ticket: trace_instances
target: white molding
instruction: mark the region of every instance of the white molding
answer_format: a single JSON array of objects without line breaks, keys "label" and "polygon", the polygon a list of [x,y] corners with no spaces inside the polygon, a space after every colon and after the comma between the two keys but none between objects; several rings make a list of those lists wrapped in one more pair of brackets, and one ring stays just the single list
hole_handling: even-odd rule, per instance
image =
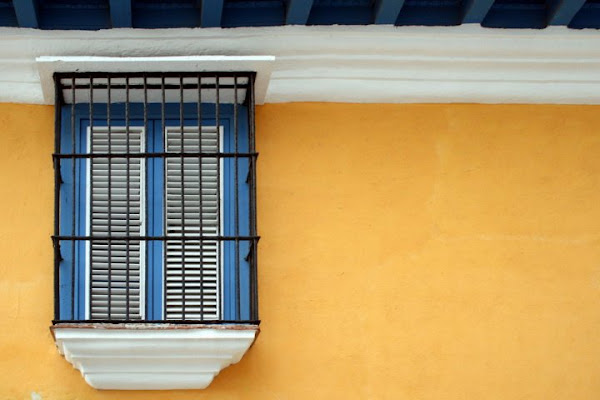
[{"label": "white molding", "polygon": [[[264,85],[264,103],[302,101],[373,102],[397,103],[428,102],[533,103],[600,104],[600,30],[574,30],[563,27],[550,27],[540,30],[485,29],[478,25],[463,25],[455,27],[333,26],[325,27],[291,26],[258,28],[160,29],[153,30],[117,29],[94,31],[44,31],[15,28],[0,28],[0,102],[50,103],[52,99],[44,98],[40,77],[48,79],[42,63],[36,63],[36,58],[42,56],[71,57],[69,67],[77,69],[76,56],[86,69],[98,70],[118,61],[119,65],[138,70],[136,63],[145,59],[145,67],[170,58],[172,63],[162,67],[172,69],[177,62],[200,62],[195,56],[219,55],[236,57],[266,54],[275,57],[265,65],[268,88]],[[214,69],[227,64],[226,60],[213,56],[215,61],[206,68]]]},{"label": "white molding", "polygon": [[276,59],[272,56],[180,56],[158,57],[109,57],[87,56],[42,56],[36,58],[42,88],[44,103],[51,105],[54,101],[54,90],[53,73],[58,72],[190,72],[212,71],[217,72],[253,71],[257,73],[255,84],[255,97],[257,104],[263,104],[266,94],[272,68],[272,64]]},{"label": "white molding", "polygon": [[179,389],[202,389],[207,387],[222,369],[239,361],[255,340],[259,328],[254,325],[221,326],[217,327],[185,325],[140,325],[130,324],[116,325],[90,324],[78,326],[69,324],[64,326],[57,325],[52,328],[58,349],[73,366],[80,371],[88,384],[97,389],[116,390],[156,390]]}]

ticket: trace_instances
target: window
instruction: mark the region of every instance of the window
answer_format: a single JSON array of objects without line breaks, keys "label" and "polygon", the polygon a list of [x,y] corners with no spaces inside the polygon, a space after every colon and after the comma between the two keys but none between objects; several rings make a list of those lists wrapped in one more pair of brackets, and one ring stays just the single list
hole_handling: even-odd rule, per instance
[{"label": "window", "polygon": [[170,73],[125,74],[89,73],[55,74],[56,96],[56,151],[54,156],[56,183],[55,212],[55,322],[194,322],[209,323],[238,322],[252,323],[258,320],[256,259],[257,251],[255,173],[253,73]]}]

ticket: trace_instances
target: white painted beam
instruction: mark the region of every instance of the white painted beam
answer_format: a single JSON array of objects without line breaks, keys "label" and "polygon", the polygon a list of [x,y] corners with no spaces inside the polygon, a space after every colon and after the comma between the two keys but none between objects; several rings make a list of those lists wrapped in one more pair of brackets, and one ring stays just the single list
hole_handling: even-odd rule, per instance
[{"label": "white painted beam", "polygon": [[[120,29],[91,32],[43,31],[4,28],[0,30],[0,102],[51,103],[52,99],[43,97],[42,81],[47,82],[48,74],[35,60],[40,56],[58,56],[85,57],[85,64],[65,63],[65,69],[74,70],[85,66],[86,70],[103,70],[117,58],[125,57],[145,64],[128,61],[129,70],[145,68],[158,58],[218,54],[233,57],[267,54],[276,57],[269,63],[270,79],[263,102],[271,103],[297,101],[376,102],[402,103],[419,102],[543,103],[580,104],[600,104],[600,30],[572,30],[565,27],[549,27],[543,30],[487,29],[474,24],[455,27],[398,27],[378,25],[355,27],[334,26],[326,27],[289,26],[266,28],[141,30]],[[213,64],[201,67],[219,70],[221,62],[216,60]],[[110,61],[92,60],[91,57],[109,57]],[[174,70],[174,65],[162,65],[163,69]],[[186,69],[200,67],[192,63]]]}]

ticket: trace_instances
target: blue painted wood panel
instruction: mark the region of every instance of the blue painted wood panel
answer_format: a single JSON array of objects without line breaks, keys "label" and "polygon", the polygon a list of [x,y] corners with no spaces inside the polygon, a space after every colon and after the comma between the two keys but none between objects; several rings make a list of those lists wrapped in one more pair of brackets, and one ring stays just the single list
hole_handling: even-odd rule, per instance
[{"label": "blue painted wood panel", "polygon": [[286,8],[283,0],[266,0],[259,2],[255,2],[255,7],[249,7],[245,2],[230,1],[226,1],[223,11],[222,22],[222,27],[258,26],[275,26],[285,24],[286,12]]},{"label": "blue painted wood panel", "polygon": [[448,26],[459,25],[462,20],[462,10],[460,1],[456,0],[445,0],[432,2],[421,0],[406,0],[399,14],[396,25],[411,25],[434,26]]},{"label": "blue painted wood panel", "polygon": [[[234,240],[223,244],[223,296],[222,300],[223,318],[227,320],[250,319],[250,265],[247,259],[250,249],[249,241],[240,241],[238,250]],[[87,253],[85,240],[75,243],[74,259],[72,243],[68,241],[61,241],[60,283],[60,319],[85,319],[86,294],[85,290],[87,277],[85,271]],[[86,235],[87,222],[86,217],[87,160],[77,160],[75,178],[72,172],[73,165],[70,159],[62,159],[61,164],[61,175],[63,179],[60,196],[61,206],[60,235]],[[148,241],[146,249],[146,283],[146,319],[156,320],[163,319],[163,245],[161,241]],[[164,160],[157,158],[149,158],[146,165],[146,178],[148,194],[146,201],[146,234],[154,236],[164,235],[163,216]],[[223,143],[225,152],[232,152],[235,148],[235,133],[233,129],[237,127],[237,145],[240,152],[249,152],[248,137],[248,109],[240,105],[222,104],[219,109],[219,122],[224,131]],[[74,107],[64,106],[62,112],[61,153],[72,152],[71,113],[75,112],[74,122],[77,153],[87,153],[87,131],[90,124],[89,104],[78,104]],[[234,185],[235,163],[234,158],[225,158],[223,162],[223,223],[225,235],[235,235],[235,189]],[[237,161],[238,169],[238,206],[240,222],[238,227],[240,235],[250,235],[249,217],[250,192],[246,180],[249,170],[249,159],[240,157]],[[148,123],[146,127],[145,144],[148,152],[164,152],[164,140],[160,104],[150,104],[147,108]],[[129,126],[143,126],[144,106],[136,103],[129,106]],[[166,104],[164,113],[167,126],[179,126],[179,104]],[[110,108],[112,126],[125,126],[125,110],[123,104],[113,104]],[[107,104],[94,104],[94,127],[106,126]],[[202,125],[215,126],[215,104],[203,104],[202,109]],[[196,115],[198,104],[186,103],[184,107],[184,115]],[[184,120],[184,126],[197,126],[197,119]],[[74,182],[76,186],[76,196],[74,200],[72,188]],[[239,308],[236,299],[236,292],[239,287]],[[234,124],[234,111],[237,111],[238,121]],[[71,230],[74,215],[76,231]]]},{"label": "blue painted wood panel", "polygon": [[287,4],[287,8],[286,17],[285,23],[291,25],[304,25],[307,23],[313,4],[313,0],[289,0]]},{"label": "blue painted wood panel", "polygon": [[201,27],[220,27],[222,19],[224,0],[201,0]]},{"label": "blue painted wood panel", "polygon": [[404,0],[377,0],[375,4],[374,15],[374,24],[395,24],[399,14],[405,2]]},{"label": "blue painted wood panel", "polygon": [[548,0],[548,25],[568,25],[572,21],[576,14],[580,11],[586,0]]},{"label": "blue painted wood panel", "polygon": [[571,28],[578,29],[591,28],[600,29],[600,0],[587,0],[586,2],[580,10],[574,17],[568,26]]},{"label": "blue painted wood panel", "polygon": [[39,19],[38,15],[39,7],[38,0],[13,0],[13,4],[17,20],[20,27],[33,28],[39,28]]},{"label": "blue painted wood panel", "polygon": [[132,0],[109,0],[110,12],[112,27],[115,28],[123,28],[132,27]]},{"label": "blue painted wood panel", "polygon": [[0,0],[0,26],[38,27],[42,29],[77,29],[92,30],[131,26],[141,28],[211,27],[272,26],[288,24],[329,25],[337,24],[347,25],[386,24],[439,26],[466,23],[482,23],[485,27],[508,28],[544,28],[547,24],[564,25],[575,28],[600,28],[600,21],[597,0],[386,0],[180,0],[176,1],[160,0],[43,0]]},{"label": "blue painted wood panel", "polygon": [[480,23],[484,20],[493,4],[495,0],[465,0],[463,3],[463,23]]},{"label": "blue painted wood panel", "polygon": [[39,26],[43,29],[67,29],[94,30],[110,28],[111,26],[110,13],[108,0],[90,0],[85,2],[50,0],[39,0]]},{"label": "blue painted wood panel", "polygon": [[335,2],[331,0],[315,0],[312,9],[307,25],[332,25],[336,24],[345,25],[367,25],[372,23],[373,19],[373,5],[371,1],[365,0],[344,0]]},{"label": "blue painted wood panel", "polygon": [[9,0],[0,0],[0,26],[10,27],[14,27],[19,26],[16,15],[15,8],[13,7],[13,3]]},{"label": "blue painted wood panel", "polygon": [[517,2],[513,0],[496,0],[482,23],[482,26],[493,28],[518,28],[541,29],[547,27],[547,8],[545,0],[522,0]]}]

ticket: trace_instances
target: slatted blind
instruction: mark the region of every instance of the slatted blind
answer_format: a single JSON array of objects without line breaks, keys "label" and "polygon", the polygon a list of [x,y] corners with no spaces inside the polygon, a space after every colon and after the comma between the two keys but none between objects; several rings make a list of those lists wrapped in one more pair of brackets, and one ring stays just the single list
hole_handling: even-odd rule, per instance
[{"label": "slatted blind", "polygon": [[[91,203],[89,221],[90,236],[137,236],[143,234],[143,158],[115,158],[92,158],[88,169],[91,185],[88,198]],[[144,244],[139,241],[95,241],[88,246],[89,262],[90,319],[141,319],[143,310],[141,288],[143,265]],[[143,151],[143,132],[141,128],[129,127],[129,143],[128,145],[126,127],[110,127],[110,151],[109,147],[109,129],[105,127],[94,127],[90,140],[92,153],[139,153]]]},{"label": "slatted blind", "polygon": [[[220,243],[216,240],[190,241],[166,240],[165,289],[165,319],[192,320],[215,320],[220,318],[220,280],[219,276],[220,254]],[[218,188],[218,165],[217,158],[207,157],[202,158],[190,157],[167,157],[166,162],[166,194],[166,236],[183,236],[187,235],[218,236],[220,231]],[[200,133],[197,127],[184,127],[182,136],[181,128],[166,128],[166,152],[215,153],[219,151],[217,128],[203,126]]]}]

